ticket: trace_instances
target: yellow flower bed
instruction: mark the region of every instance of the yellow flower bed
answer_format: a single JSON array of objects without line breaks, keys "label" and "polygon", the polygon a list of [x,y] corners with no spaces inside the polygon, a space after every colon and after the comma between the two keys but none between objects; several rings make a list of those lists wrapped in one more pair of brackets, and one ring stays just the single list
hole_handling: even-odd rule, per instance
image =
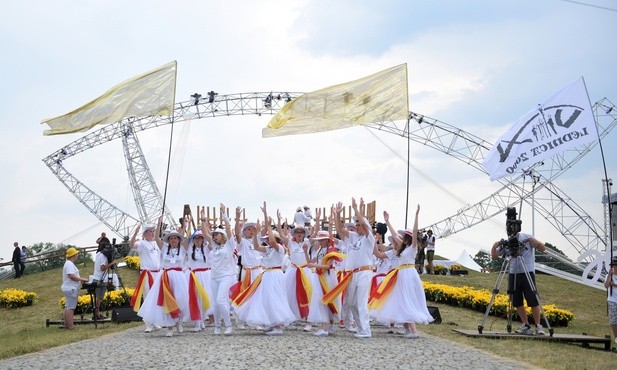
[{"label": "yellow flower bed", "polygon": [[27,292],[23,290],[12,288],[7,288],[9,289],[0,290],[0,307],[13,308],[17,308],[27,306],[31,306],[34,302],[38,301],[38,295],[33,292]]},{"label": "yellow flower bed", "polygon": [[[491,290],[483,289],[475,289],[467,286],[461,287],[455,287],[443,284],[436,284],[424,281],[422,282],[427,300],[468,308],[482,312],[485,312],[492,296]],[[554,304],[549,305],[544,305],[543,308],[546,317],[553,326],[566,326],[574,319],[574,315],[569,311],[557,308]],[[491,308],[491,315],[506,317],[509,304],[509,299],[508,295],[502,294],[497,294]],[[531,308],[525,306],[528,315],[531,315]],[[513,318],[519,319],[515,311]]]},{"label": "yellow flower bed", "polygon": [[[125,289],[119,289],[106,292],[106,293],[101,304],[101,310],[108,310],[117,307],[129,306],[130,302],[130,298],[135,290],[131,288],[127,288]],[[78,301],[75,313],[89,313],[93,312],[92,309],[91,299],[89,294],[87,294],[78,296]],[[63,310],[65,306],[65,297],[62,297],[59,302]]]},{"label": "yellow flower bed", "polygon": [[140,260],[138,256],[127,256],[123,258],[129,268],[137,270],[140,270]]}]

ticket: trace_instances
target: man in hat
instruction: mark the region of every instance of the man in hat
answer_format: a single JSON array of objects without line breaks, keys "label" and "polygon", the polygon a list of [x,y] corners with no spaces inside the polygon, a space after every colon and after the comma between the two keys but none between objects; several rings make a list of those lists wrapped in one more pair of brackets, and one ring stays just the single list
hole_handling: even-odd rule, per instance
[{"label": "man in hat", "polygon": [[616,345],[617,345],[617,256],[613,256],[610,263],[610,267],[607,276],[606,276],[604,285],[608,290],[608,309],[609,323],[611,327]]},{"label": "man in hat", "polygon": [[297,207],[296,212],[294,216],[294,224],[297,225],[304,226],[306,222],[306,218],[303,211],[302,207]]},{"label": "man in hat", "polygon": [[[143,286],[143,289],[135,289],[135,292],[131,298],[131,305],[137,313],[141,305],[141,300],[145,299],[160,269],[161,252],[159,247],[155,240],[155,235],[159,235],[163,215],[159,219],[157,226],[151,225],[137,226],[129,243],[129,247],[137,249],[140,260],[140,276],[136,286],[139,287]],[[145,333],[151,333],[154,327],[153,323],[145,322]],[[142,228],[142,240],[135,241],[138,233]]]}]

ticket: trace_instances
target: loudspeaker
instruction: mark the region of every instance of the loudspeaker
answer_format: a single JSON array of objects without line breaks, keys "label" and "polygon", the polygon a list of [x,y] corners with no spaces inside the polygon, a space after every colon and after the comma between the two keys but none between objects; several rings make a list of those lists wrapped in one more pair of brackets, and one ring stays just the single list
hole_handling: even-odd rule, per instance
[{"label": "loudspeaker", "polygon": [[434,319],[433,323],[441,324],[442,320],[438,307],[431,306],[427,306],[429,312],[433,318]]},{"label": "loudspeaker", "polygon": [[132,307],[119,307],[113,309],[111,318],[112,322],[116,323],[129,322],[138,321],[142,321],[142,318],[134,311]]}]

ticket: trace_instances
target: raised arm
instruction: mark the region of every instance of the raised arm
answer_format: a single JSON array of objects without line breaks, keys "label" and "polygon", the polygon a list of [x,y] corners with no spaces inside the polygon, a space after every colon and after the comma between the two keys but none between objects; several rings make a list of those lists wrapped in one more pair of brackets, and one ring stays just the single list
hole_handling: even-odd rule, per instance
[{"label": "raised arm", "polygon": [[386,254],[384,253],[383,249],[383,244],[381,241],[381,235],[377,233],[375,240],[375,242],[373,252],[374,256],[382,260],[388,258]]},{"label": "raised arm", "polygon": [[235,216],[234,220],[235,222],[234,231],[237,244],[240,244],[242,239],[242,233],[241,235],[242,227],[242,223],[240,218],[241,214],[241,207],[237,206],[235,212]]},{"label": "raised arm", "polygon": [[384,219],[389,230],[392,235],[393,243],[394,246],[399,246],[402,244],[402,240],[399,234],[396,230],[392,225],[390,221],[389,214],[387,211],[383,211]]},{"label": "raised arm", "polygon": [[134,248],[135,246],[136,241],[136,237],[140,230],[141,226],[139,223],[138,223],[132,236],[129,242],[129,248]]},{"label": "raised arm", "polygon": [[163,243],[164,244],[160,236],[161,235],[161,231],[163,220],[163,214],[161,214],[158,220],[157,225],[155,232],[155,239],[156,243],[159,248],[159,249],[163,247]]},{"label": "raised arm", "polygon": [[227,240],[231,240],[233,238],[233,234],[231,228],[231,222],[225,210],[226,208],[224,204],[220,202],[220,213],[221,217],[224,222],[226,235],[227,235]]},{"label": "raised arm", "polygon": [[364,203],[363,198],[360,198],[360,210],[355,199],[356,198],[352,198],[352,207],[354,211],[354,214],[358,223],[361,225],[363,225],[367,223],[365,217],[364,218],[363,212],[360,211],[364,209]]},{"label": "raised arm", "polygon": [[415,215],[413,230],[412,241],[412,245],[416,246],[417,248],[418,244],[417,242],[418,236],[418,217],[420,210],[420,206],[418,203]]},{"label": "raised arm", "polygon": [[184,237],[181,243],[181,246],[186,250],[184,251],[188,250],[188,244],[190,237],[187,232],[187,224],[188,226],[191,220],[191,219],[190,215],[185,215],[181,227],[177,228],[177,230],[176,231]]},{"label": "raised arm", "polygon": [[254,249],[262,253],[263,253],[267,252],[267,248],[261,245],[261,243],[259,239],[261,235],[261,225],[259,220],[257,220],[256,223],[256,231],[253,235],[253,243]]},{"label": "raised arm", "polygon": [[277,251],[278,249],[278,245],[277,245],[271,225],[272,225],[272,219],[268,216],[267,211],[267,205],[265,201],[264,200],[262,208],[261,206],[261,208],[264,216],[264,225],[268,236],[268,240],[267,244],[271,247],[277,247]]},{"label": "raised arm", "polygon": [[334,215],[334,219],[336,224],[336,229],[338,234],[341,239],[345,239],[349,236],[349,232],[344,226],[344,225],[341,220],[340,215],[341,212],[343,207],[342,202],[338,202],[335,206],[333,206]]},{"label": "raised arm", "polygon": [[289,239],[289,231],[288,226],[286,223],[284,228],[281,223],[282,217],[279,209],[277,209],[277,218],[276,227],[277,231],[279,234],[284,245],[288,245]]}]

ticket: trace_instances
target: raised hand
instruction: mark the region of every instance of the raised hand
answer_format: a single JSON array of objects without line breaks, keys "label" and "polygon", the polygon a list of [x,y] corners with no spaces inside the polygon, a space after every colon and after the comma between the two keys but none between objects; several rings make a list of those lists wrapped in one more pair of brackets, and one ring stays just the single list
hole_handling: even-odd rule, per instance
[{"label": "raised hand", "polygon": [[334,211],[338,214],[340,214],[342,211],[343,207],[342,202],[338,202],[334,207],[333,205]]}]

